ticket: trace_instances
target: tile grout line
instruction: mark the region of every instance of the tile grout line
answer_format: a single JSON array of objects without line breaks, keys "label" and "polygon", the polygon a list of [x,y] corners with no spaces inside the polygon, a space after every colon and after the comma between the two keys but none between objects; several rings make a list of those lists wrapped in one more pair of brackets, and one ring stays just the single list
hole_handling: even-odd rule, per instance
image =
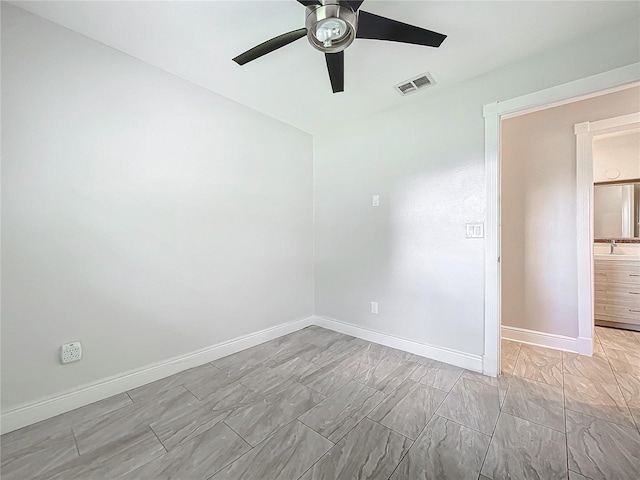
[{"label": "tile grout line", "polygon": [[[495,424],[489,439],[489,444],[486,451],[481,465],[479,471],[478,478],[480,478],[480,475],[484,475],[482,473],[489,452],[494,439],[495,430],[501,415],[503,414],[502,410],[502,406],[499,405],[499,413]],[[515,370],[518,362],[520,358],[520,353],[523,345],[518,342],[520,345],[514,366],[513,370],[512,375],[515,375]],[[505,394],[505,398],[504,402],[506,403],[507,399],[508,391],[511,385],[510,383]]]},{"label": "tile grout line", "polygon": [[150,425],[147,425],[149,429],[162,446],[166,453],[168,453],[169,452],[167,448],[164,444],[159,438],[155,431],[152,429]]},{"label": "tile grout line", "polygon": [[[249,446],[249,450],[236,458],[230,461],[218,470],[211,475],[212,476],[207,477],[207,480],[211,480],[213,477],[226,468],[243,457],[248,454],[256,448],[250,444],[241,436],[226,423],[226,421],[222,421],[218,423],[222,423],[230,429],[239,436],[241,440],[242,440]],[[265,441],[274,435],[287,426],[293,422],[289,422],[280,429],[276,430],[273,434],[264,439],[263,441],[258,443],[258,445]]]},{"label": "tile grout line", "polygon": [[[626,425],[622,425],[616,422],[614,422],[582,412],[577,411],[567,407],[567,403],[564,385],[564,375],[573,375],[574,377],[585,378],[590,381],[605,384],[602,380],[585,377],[578,375],[574,375],[570,373],[564,372],[564,368],[562,374],[563,384],[562,391],[564,399],[565,415],[565,431],[567,427],[566,424],[567,410],[583,415],[594,418],[598,420],[620,426],[622,427],[633,428]],[[633,424],[636,424],[630,409],[620,387],[619,383],[612,366],[606,351],[603,347],[604,354],[614,375],[615,382],[615,386],[618,390],[624,402],[630,417]],[[569,448],[567,442],[567,461],[568,463]],[[614,385],[610,383],[609,385]]]},{"label": "tile grout line", "polygon": [[[255,446],[251,444],[235,430],[227,423],[225,419],[218,423],[222,423],[225,425],[241,439],[248,445],[249,445],[251,449],[255,448]],[[279,431],[281,429],[277,429],[273,434],[266,437],[263,441],[270,437]],[[289,422],[282,427],[283,428],[291,422]],[[262,442],[258,442],[258,444],[260,443]]]},{"label": "tile grout line", "polygon": [[519,342],[515,342],[519,345],[518,351],[515,357],[516,357],[515,360],[513,368],[511,372],[508,372],[512,375],[515,375],[515,371],[519,360],[520,358],[520,354],[522,350],[522,346],[523,344]]},{"label": "tile grout line", "polygon": [[[579,378],[583,378],[591,382],[597,383],[610,386],[615,387],[620,395],[619,395],[623,402],[630,419],[635,426],[635,420],[631,414],[630,409],[625,398],[617,381],[615,384],[602,382],[602,381],[585,377],[573,375],[574,376]],[[566,407],[566,396],[565,399],[565,410],[569,410],[581,414],[586,415],[614,424],[622,426],[626,426],[628,425],[623,425],[617,422],[587,414],[570,408]],[[610,398],[614,400],[614,403],[617,408],[621,408],[615,401],[610,395]],[[572,374],[567,373],[567,375],[572,375]],[[564,387],[563,390],[564,393]]]},{"label": "tile grout line", "polygon": [[[600,341],[598,333],[594,334],[595,341],[597,341],[602,349],[609,365],[614,375],[614,379],[616,380],[616,386],[621,390],[618,379],[617,380],[616,371],[613,367],[606,350]],[[575,410],[569,409],[565,407],[565,411],[568,410],[599,420],[615,425],[628,428],[634,428],[632,427],[625,426],[617,423],[602,419],[598,417],[580,412],[576,412]],[[636,429],[640,435],[640,427],[631,413],[627,402],[622,391],[620,391],[623,399],[629,411],[632,421],[636,425]],[[625,350],[621,350],[621,352],[625,353]],[[616,350],[618,349],[610,348],[612,350]],[[566,419],[566,413],[565,416]]]},{"label": "tile grout line", "polygon": [[[323,395],[324,399],[312,406],[305,412],[301,414],[298,418],[292,420],[278,429],[272,434],[254,446],[249,443],[223,420],[217,423],[222,423],[234,433],[248,446],[249,450],[235,459],[231,460],[225,465],[218,469],[209,478],[211,478],[250,452],[288,426],[290,426],[292,422],[298,422],[328,441],[332,446],[315,462],[308,469],[303,472],[302,477],[306,474],[325,457],[328,453],[332,451],[334,446],[343,440],[348,435],[366,418],[371,421],[396,434],[409,440],[412,444],[406,450],[393,469],[391,475],[392,477],[399,467],[415,446],[417,440],[425,431],[430,422],[432,422],[437,416],[453,423],[469,429],[487,437],[489,437],[489,443],[482,462],[480,466],[479,475],[482,475],[482,470],[486,461],[490,447],[494,439],[498,421],[502,414],[520,418],[518,415],[514,415],[503,412],[503,407],[506,403],[512,384],[510,381],[508,384],[505,392],[504,403],[499,406],[499,410],[497,418],[490,435],[479,431],[455,421],[437,414],[436,412],[447,399],[457,384],[464,378],[464,370],[456,379],[452,387],[447,391],[438,389],[432,385],[423,384],[420,382],[415,382],[420,385],[423,385],[427,388],[432,388],[437,391],[441,391],[446,394],[443,395],[443,399],[433,410],[433,412],[427,420],[425,425],[420,431],[414,440],[399,432],[382,424],[379,422],[368,417],[373,411],[391,395],[398,391],[398,389],[402,382],[387,394],[377,389],[363,383],[353,378],[349,380],[365,386],[383,394],[382,399],[374,406],[373,406],[363,418],[337,441],[333,442],[323,435],[318,432],[313,428],[303,422],[300,417],[318,406],[318,404],[337,393],[340,389],[337,390],[326,396],[321,392],[317,392]],[[568,441],[567,424],[568,420],[566,414],[568,409],[566,407],[566,386],[564,380],[565,371],[564,358],[564,354],[561,359],[562,383],[562,389],[564,413],[565,435],[565,445],[567,456],[567,471],[573,471],[569,469]],[[605,358],[607,359],[608,364],[614,373],[615,383],[616,386],[622,395],[624,403],[627,407],[627,411],[630,411],[629,403],[622,392],[622,388],[615,371],[612,366],[606,351],[604,351]],[[634,430],[633,426],[622,425],[590,415],[581,412],[577,412],[578,414],[598,420],[608,424]],[[470,378],[467,378],[467,380],[482,384],[494,388],[498,391],[498,401],[499,403],[500,388],[490,385],[478,380]],[[191,395],[196,399],[198,404],[205,404],[204,400],[200,399],[183,384],[181,386]],[[406,360],[392,353],[390,353],[383,358],[393,356],[404,362],[408,362],[422,364],[410,360]],[[79,448],[75,433],[72,426],[71,430],[78,455],[80,456]],[[151,430],[166,452],[168,452],[167,448],[159,438],[155,431],[148,425]],[[546,382],[540,382],[524,377],[515,376],[528,381],[548,385]],[[522,358],[522,352],[521,347],[519,348],[515,363]],[[132,403],[126,406],[134,405],[136,403],[133,399],[128,391],[125,392]],[[525,421],[551,429],[551,428],[526,419],[522,419]],[[635,422],[635,418],[631,415],[632,424],[639,428],[640,426]],[[338,358],[345,358],[353,355],[348,353]],[[315,392],[317,390],[300,383],[302,382],[297,382]],[[248,388],[239,380],[234,384],[242,385]],[[434,368],[434,370],[438,370],[438,368],[425,365],[428,368]],[[366,364],[369,368],[376,368],[376,365],[373,366]],[[221,370],[210,362],[214,368]],[[598,379],[591,379],[595,382]],[[176,385],[178,388],[180,385]],[[557,430],[559,433],[563,433]]]},{"label": "tile grout line", "polygon": [[630,407],[625,395],[623,391],[623,389],[614,372],[614,377],[616,380],[616,387],[617,387],[620,394],[625,405],[630,418],[631,418],[632,423],[636,425],[636,428],[638,428],[638,425],[634,417],[631,412],[631,407]]},{"label": "tile grout line", "polygon": [[[601,347],[612,371],[614,378],[619,389],[628,411],[631,417],[632,421],[636,426],[636,431],[637,429],[640,435],[640,423],[636,420],[635,416],[631,412],[631,408],[622,390],[622,386],[621,386],[616,373],[625,373],[623,372],[618,372],[614,369],[612,364],[606,351],[601,344]],[[622,352],[624,353],[624,349]]]},{"label": "tile grout line", "polygon": [[[453,390],[462,377],[462,374],[461,374],[449,391],[443,399],[439,406],[435,409],[433,415],[435,415],[437,414],[437,410],[445,403],[451,394],[451,390],[452,392]],[[447,417],[442,417],[445,418]]]},{"label": "tile grout line", "polygon": [[78,453],[79,458],[81,455],[79,451],[79,448],[73,427],[70,427],[71,431],[74,441],[74,443],[76,447]]},{"label": "tile grout line", "polygon": [[509,392],[512,385],[510,380],[509,383],[505,392],[504,400],[503,401],[501,405],[500,403],[500,413],[502,413],[503,408],[506,403]]},{"label": "tile grout line", "polygon": [[[310,464],[309,468],[304,471],[297,479],[298,480],[301,478],[317,464],[335,447],[338,442],[334,443],[327,439],[332,445],[326,452],[311,465]],[[315,432],[315,431],[299,420],[298,419],[294,419],[293,421],[297,421],[309,428]],[[321,435],[323,438],[327,438],[325,437]],[[317,433],[320,435],[318,432],[315,433]]]},{"label": "tile grout line", "polygon": [[564,387],[565,383],[564,374],[565,370],[564,369],[564,352],[562,352],[562,354],[560,358],[561,362],[562,381],[563,394],[564,396]]},{"label": "tile grout line", "polygon": [[582,476],[588,480],[594,480],[590,477],[587,477],[586,475],[579,473],[581,472],[577,472],[574,470],[570,470],[569,468],[568,472],[572,472]]},{"label": "tile grout line", "polygon": [[565,410],[570,411],[574,413],[592,418],[599,421],[604,422],[608,424],[614,425],[618,427],[625,428],[633,430],[635,430],[636,429],[632,426],[626,425],[621,425],[621,424],[597,417],[591,414],[586,413],[578,411],[568,408]]},{"label": "tile grout line", "polygon": [[199,402],[197,403],[201,403],[204,401],[201,399],[194,393],[190,390],[188,388],[185,384],[180,385]]},{"label": "tile grout line", "polygon": [[[447,395],[435,411],[433,415],[436,415],[463,427],[468,428],[472,430],[485,436],[493,437],[493,433],[490,435],[481,431],[477,429],[461,423],[455,420],[449,418],[441,414],[438,414],[437,411],[441,405],[445,403],[449,395],[453,390],[458,382],[463,379],[463,376],[461,375],[456,382]],[[482,382],[480,382],[464,377],[468,380],[488,387],[495,388],[498,390],[498,400],[499,410],[498,419],[501,412],[501,409],[499,403],[499,388],[488,385]],[[493,429],[495,431],[495,424]],[[496,423],[497,425],[497,418]]]},{"label": "tile grout line", "polygon": [[[565,431],[562,431],[544,424],[528,419],[524,418],[521,416],[511,412],[502,412],[501,408],[501,413],[520,419],[532,424],[537,425],[541,427],[549,429],[562,434],[566,434],[566,425],[565,426]],[[564,416],[564,392],[563,394],[563,416],[566,424],[566,414]],[[505,397],[505,403],[506,401],[506,395]]]},{"label": "tile grout line", "polygon": [[496,427],[500,417],[501,414],[502,416],[502,411],[500,411],[492,432],[490,436],[489,437],[489,443],[485,452],[482,463],[481,463],[478,476],[483,475],[482,472],[489,452],[493,441]]},{"label": "tile grout line", "polygon": [[[299,421],[301,423],[306,427],[313,431],[327,440],[334,444],[339,443],[331,440],[324,435],[319,432],[312,427],[307,424],[302,420],[301,421],[300,417],[297,417],[295,420]],[[348,431],[350,432],[352,429]],[[344,438],[343,436],[341,439]]]},{"label": "tile grout line", "polygon": [[[350,381],[354,381],[366,387],[374,390],[383,394],[383,398],[353,427],[344,435],[342,436],[340,440],[334,443],[334,447],[330,449],[321,457],[304,472],[299,478],[301,478],[308,472],[317,464],[341,441],[362,422],[365,418],[407,439],[412,442],[410,447],[405,454],[400,460],[394,469],[394,472],[408,453],[415,443],[415,441],[396,431],[370,418],[369,415],[383,402],[398,389],[399,385],[394,388],[392,392],[386,393],[378,389],[356,379],[352,377]],[[379,363],[386,358],[393,355],[393,351],[389,354],[384,356],[377,364],[371,365],[367,363],[366,365],[369,366],[369,370],[376,368]],[[307,425],[298,417],[298,421],[312,430],[316,431]],[[327,395],[326,398],[328,398],[344,387],[344,386],[334,392],[330,395]],[[404,360],[398,357],[395,357],[403,361],[407,361],[409,360]],[[434,411],[431,418],[435,415],[435,409]],[[305,413],[316,407],[314,406]],[[426,428],[426,424],[423,429],[420,433]],[[351,354],[350,356],[352,359],[353,357]],[[416,369],[417,365],[412,371]],[[317,432],[316,433],[323,436]],[[366,363],[360,362],[364,364]],[[305,414],[303,413],[301,416]],[[332,440],[326,439],[330,441]],[[353,360],[357,361],[356,359]]]},{"label": "tile grout line", "polygon": [[[421,435],[426,431],[427,427],[434,417],[438,416],[438,417],[447,419],[436,414],[437,409],[442,405],[446,399],[448,395],[447,394],[433,411],[433,412],[427,421],[425,425],[417,435],[415,440],[412,440],[412,444],[405,454],[401,458],[389,477],[390,479],[397,470],[404,460],[409,454],[416,444]],[[431,387],[424,385],[428,388]],[[462,376],[458,377],[462,379]],[[375,422],[375,420],[371,419],[371,420]],[[405,438],[409,438],[406,435]],[[381,424],[383,427],[385,426]],[[393,431],[395,430],[389,429]],[[385,427],[388,428],[390,427]],[[395,432],[398,433],[400,432]]]},{"label": "tile grout line", "polygon": [[406,435],[399,432],[369,417],[364,417],[358,424],[362,422],[362,420],[366,419],[371,421],[401,436],[409,440],[413,443],[416,441]]},{"label": "tile grout line", "polygon": [[[388,427],[383,425],[376,421],[368,417],[365,417],[359,421],[349,432],[349,433],[359,425],[365,419],[369,420],[403,437],[412,442],[411,447],[407,451],[406,456],[415,443],[415,441],[396,431]],[[313,467],[321,461],[331,450],[347,436],[345,434],[339,441],[334,443],[334,445],[305,471],[298,479],[302,478],[306,473],[313,469]],[[398,464],[399,465],[404,457],[404,455]],[[300,421],[302,423],[307,426],[304,422]],[[327,438],[324,435],[323,438]]]},{"label": "tile grout line", "polygon": [[458,421],[449,418],[434,412],[434,416],[440,417],[449,422],[451,422],[457,425],[471,430],[477,433],[491,438],[493,436],[486,433],[480,431],[475,428],[463,424]]},{"label": "tile grout line", "polygon": [[[556,357],[540,353],[541,354],[532,354],[544,357],[549,359],[558,360],[560,361],[560,373],[562,376],[562,380],[561,385],[553,384],[547,382],[543,380],[537,380],[521,375],[515,373],[516,368],[519,361],[520,361],[521,349],[518,355],[518,358],[516,363],[516,367],[514,367],[514,372],[512,375],[516,377],[538,382],[558,388],[563,387],[564,384],[563,357]],[[539,347],[542,348],[548,348],[546,347]],[[522,345],[528,345],[527,343]]]},{"label": "tile grout line", "polygon": [[[323,435],[318,432],[310,426],[305,423],[300,417],[301,417],[308,413],[330,397],[328,396],[321,402],[312,407],[308,410],[301,414],[297,419],[299,421],[309,428],[333,443],[336,444],[344,438],[365,418],[370,418],[367,416],[380,405],[388,397],[384,393],[364,385],[366,388],[370,388],[383,395],[383,398],[365,414],[365,416],[359,421],[347,432],[338,440],[334,441]],[[346,385],[331,395],[332,396],[336,394],[341,389],[346,387]],[[367,398],[372,398],[371,396]]]},{"label": "tile grout line", "polygon": [[[451,389],[450,391],[453,390],[453,389],[458,382],[459,381],[463,379],[465,380],[474,382],[481,385],[486,386],[493,388],[496,388],[499,392],[499,387],[482,382],[471,378],[465,377],[462,374],[456,381],[454,385]],[[491,377],[489,378],[493,378],[495,377]],[[436,387],[431,387],[434,388]],[[499,401],[499,396],[498,399]]]},{"label": "tile grout line", "polygon": [[[409,454],[411,450],[412,449],[413,449],[417,442],[417,440],[424,431],[426,428],[426,424],[425,426],[421,431],[416,438],[416,440],[413,440],[411,446],[407,449],[406,453],[402,456],[397,464],[391,473],[388,478],[390,479],[402,463],[404,460]],[[434,413],[429,420],[430,421],[432,417],[436,414]],[[428,424],[430,422],[427,422],[427,426]]]}]

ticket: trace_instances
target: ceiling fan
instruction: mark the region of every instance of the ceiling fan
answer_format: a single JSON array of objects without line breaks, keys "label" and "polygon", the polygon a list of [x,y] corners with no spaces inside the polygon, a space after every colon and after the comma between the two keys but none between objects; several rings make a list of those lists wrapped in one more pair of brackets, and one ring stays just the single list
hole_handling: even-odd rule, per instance
[{"label": "ceiling fan", "polygon": [[277,36],[239,55],[233,59],[238,65],[243,65],[306,36],[313,47],[325,53],[326,62],[333,93],[344,91],[344,50],[357,38],[393,41],[435,47],[439,47],[447,36],[442,34],[363,11],[358,10],[363,1],[312,0],[308,1],[296,0],[306,7],[306,16],[305,27]]}]

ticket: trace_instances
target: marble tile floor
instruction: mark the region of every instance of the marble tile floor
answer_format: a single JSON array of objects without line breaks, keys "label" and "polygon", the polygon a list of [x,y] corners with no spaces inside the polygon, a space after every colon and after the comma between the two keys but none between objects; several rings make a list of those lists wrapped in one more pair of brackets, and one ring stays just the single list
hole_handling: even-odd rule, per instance
[{"label": "marble tile floor", "polygon": [[2,479],[133,480],[175,479],[180,480],[303,480],[538,479],[636,480],[640,478],[640,334],[597,327],[595,356],[588,357],[502,340],[502,375],[493,378],[314,326],[2,436],[0,474]]}]

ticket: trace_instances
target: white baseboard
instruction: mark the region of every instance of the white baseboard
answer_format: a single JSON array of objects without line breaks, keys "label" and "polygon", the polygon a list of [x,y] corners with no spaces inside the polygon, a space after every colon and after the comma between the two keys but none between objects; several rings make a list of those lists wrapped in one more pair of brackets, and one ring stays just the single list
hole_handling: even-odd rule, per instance
[{"label": "white baseboard", "polygon": [[579,354],[589,356],[593,356],[593,338],[583,337],[577,337],[577,350]]},{"label": "white baseboard", "polygon": [[429,358],[460,367],[479,372],[483,372],[483,356],[470,354],[463,352],[427,344],[421,343],[358,326],[327,317],[316,316],[311,318],[315,325],[353,336],[359,338]]},{"label": "white baseboard", "polygon": [[109,397],[166,377],[193,367],[201,365],[301,329],[313,324],[313,318],[311,317],[280,325],[234,339],[177,357],[95,382],[81,387],[8,410],[0,415],[0,433],[6,433]]},{"label": "white baseboard", "polygon": [[314,324],[322,327],[394,348],[412,353],[478,372],[483,372],[483,360],[481,356],[421,343],[368,329],[330,318],[315,316],[283,324],[202,349],[194,352],[111,377],[68,391],[8,410],[0,415],[0,433],[6,433],[38,422],[180,372],[260,344]]},{"label": "white baseboard", "polygon": [[512,340],[533,345],[554,349],[577,353],[583,353],[578,351],[578,339],[576,338],[553,334],[546,333],[508,326],[501,326],[501,336],[503,339]]}]

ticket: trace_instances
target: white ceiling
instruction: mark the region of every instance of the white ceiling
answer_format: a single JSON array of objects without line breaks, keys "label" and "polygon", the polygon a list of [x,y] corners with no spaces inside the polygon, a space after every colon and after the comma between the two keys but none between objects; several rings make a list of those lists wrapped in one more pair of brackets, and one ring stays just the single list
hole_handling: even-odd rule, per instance
[{"label": "white ceiling", "polygon": [[498,1],[365,1],[361,9],[440,32],[449,36],[439,49],[391,42],[358,39],[345,51],[345,93],[332,94],[323,55],[312,48],[305,38],[241,67],[230,60],[240,53],[272,37],[304,26],[304,7],[294,0],[260,1],[237,0],[233,1],[73,1],[11,2],[18,6],[266,114],[312,133],[338,123],[352,121],[371,113],[412,101],[423,92],[402,98],[391,86],[429,70],[438,84],[427,91],[435,95],[438,89],[494,69],[540,51],[639,15],[640,3],[633,1],[544,1],[540,2]]}]

